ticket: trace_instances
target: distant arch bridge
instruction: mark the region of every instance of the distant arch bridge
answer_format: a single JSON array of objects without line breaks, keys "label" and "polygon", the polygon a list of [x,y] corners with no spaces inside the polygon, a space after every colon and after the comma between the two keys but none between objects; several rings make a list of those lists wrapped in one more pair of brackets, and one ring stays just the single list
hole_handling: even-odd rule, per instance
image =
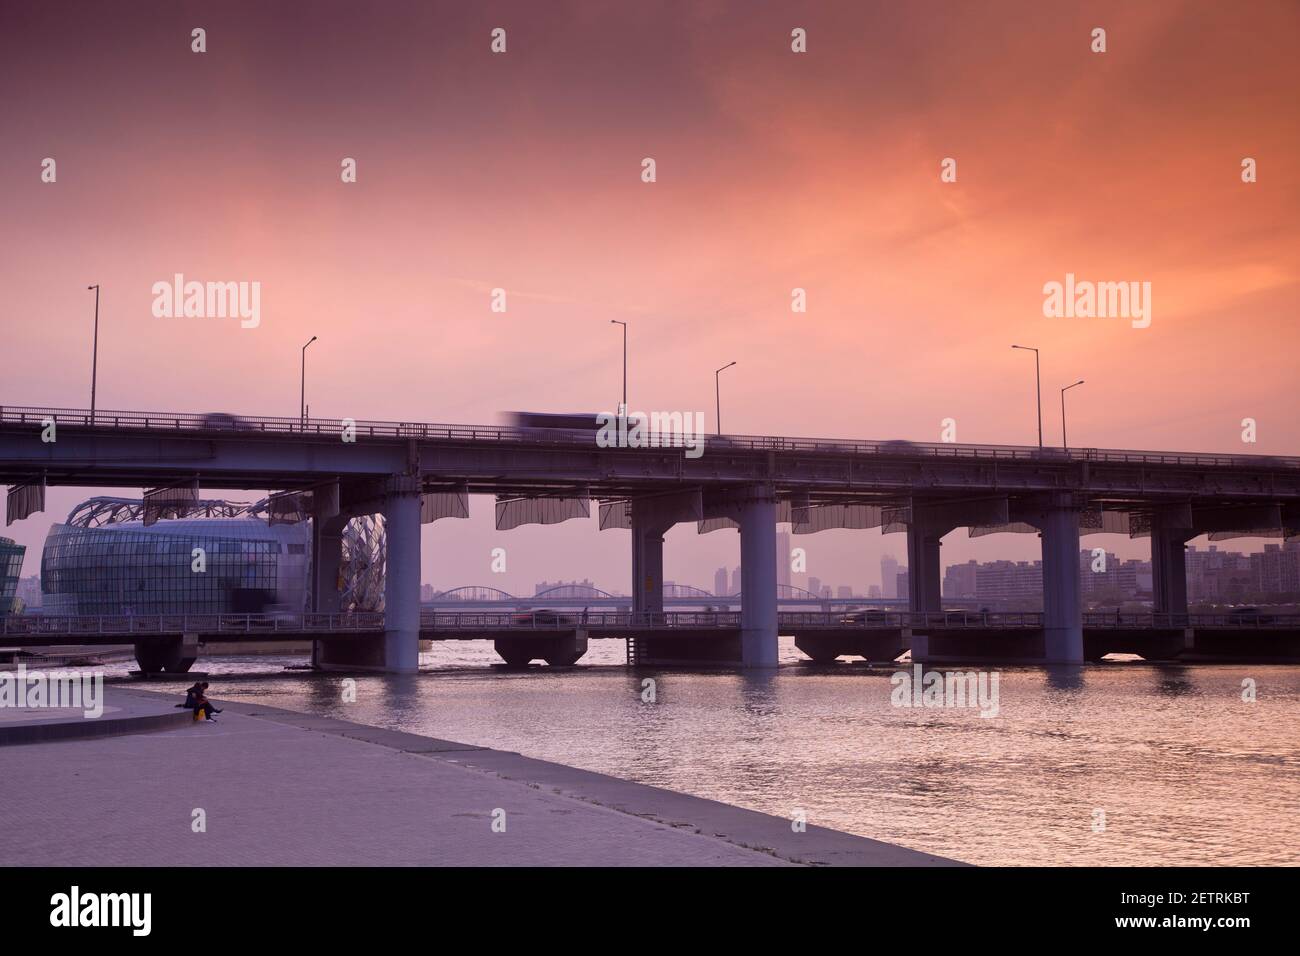
[{"label": "distant arch bridge", "polygon": [[[434,593],[433,599],[422,601],[424,607],[453,609],[458,608],[548,607],[567,608],[630,607],[632,598],[585,584],[559,584],[545,589],[531,596],[515,595],[500,588],[484,585],[465,585]],[[830,598],[820,596],[804,588],[792,585],[778,585],[778,602],[780,606],[831,608],[866,605],[907,609],[908,598]],[[742,602],[742,593],[718,595],[701,588],[683,584],[665,584],[663,590],[664,607],[739,607]],[[952,606],[975,605],[975,601],[963,602],[947,602]]]}]

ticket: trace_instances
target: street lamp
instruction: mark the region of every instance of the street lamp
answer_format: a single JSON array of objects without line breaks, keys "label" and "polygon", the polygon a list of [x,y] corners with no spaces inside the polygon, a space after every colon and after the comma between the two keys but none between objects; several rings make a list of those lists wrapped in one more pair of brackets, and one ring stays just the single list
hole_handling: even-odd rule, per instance
[{"label": "street lamp", "polygon": [[100,291],[99,283],[87,287],[88,290],[92,289],[96,292],[95,301],[94,333],[92,357],[92,385],[90,411],[90,422],[93,426],[95,419],[96,395],[98,319]]},{"label": "street lamp", "polygon": [[720,372],[736,365],[737,361],[733,361],[715,371],[715,393],[717,405],[716,412],[717,434],[721,436],[720,407]]},{"label": "street lamp", "polygon": [[1038,443],[1041,450],[1043,446],[1042,421],[1041,390],[1041,379],[1039,361],[1039,350],[1034,347],[1029,347],[1018,345],[1012,345],[1012,349],[1018,349],[1032,351],[1035,355],[1036,379],[1036,383],[1038,407]]},{"label": "street lamp", "polygon": [[1062,427],[1062,446],[1064,450],[1068,450],[1068,446],[1066,438],[1065,396],[1065,392],[1080,385],[1084,384],[1084,380],[1080,380],[1072,384],[1061,389]]},{"label": "street lamp", "polygon": [[305,353],[308,346],[318,339],[314,334],[302,348],[302,371],[300,401],[300,426],[305,430],[306,415],[305,408]]},{"label": "street lamp", "polygon": [[623,372],[622,403],[620,407],[621,416],[626,416],[627,398],[627,323],[623,321],[610,319],[611,324],[618,324],[622,326],[623,332]]}]

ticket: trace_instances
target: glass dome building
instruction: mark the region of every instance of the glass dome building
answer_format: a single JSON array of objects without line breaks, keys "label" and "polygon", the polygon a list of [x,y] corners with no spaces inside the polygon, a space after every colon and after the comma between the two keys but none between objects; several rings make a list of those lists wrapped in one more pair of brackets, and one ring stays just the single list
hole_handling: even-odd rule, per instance
[{"label": "glass dome building", "polygon": [[81,615],[297,612],[309,609],[310,526],[307,522],[269,526],[263,518],[243,516],[187,518],[161,521],[146,527],[141,520],[114,520],[101,525],[56,524],[51,527],[43,547],[41,578],[45,614]]},{"label": "glass dome building", "polygon": [[[64,523],[50,527],[41,559],[42,613],[54,615],[192,614],[229,613],[297,613],[311,609],[311,521],[269,523],[269,498],[251,504],[214,499],[195,501],[177,509],[179,516],[144,524],[145,508],[142,499],[96,497],[76,505]],[[343,530],[337,608],[343,611],[383,611],[386,538],[381,516],[365,515],[353,518]],[[12,573],[16,584],[23,549],[15,544],[19,556]],[[0,570],[5,551],[0,546]]]}]

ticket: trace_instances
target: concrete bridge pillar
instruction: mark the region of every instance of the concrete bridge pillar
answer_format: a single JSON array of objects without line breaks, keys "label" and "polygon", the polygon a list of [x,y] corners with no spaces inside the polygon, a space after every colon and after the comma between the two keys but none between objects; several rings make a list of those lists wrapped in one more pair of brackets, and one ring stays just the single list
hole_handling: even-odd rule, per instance
[{"label": "concrete bridge pillar", "polygon": [[[338,613],[341,609],[340,577],[342,560],[342,533],[348,520],[346,516],[337,515],[329,517],[314,516],[312,520],[311,591],[311,606],[313,611],[324,613]],[[319,669],[324,663],[325,654],[322,641],[312,640],[312,666]]]},{"label": "concrete bridge pillar", "polygon": [[342,558],[342,534],[349,518],[344,515],[322,518],[312,517],[312,611],[324,613],[337,613],[340,609],[341,593],[339,583]]},{"label": "concrete bridge pillar", "polygon": [[943,534],[950,529],[927,520],[915,511],[907,530],[908,564],[909,610],[913,612],[937,612],[942,610],[941,590],[942,576],[940,548]]},{"label": "concrete bridge pillar", "polygon": [[[1151,537],[1151,549],[1154,607],[1155,612],[1186,614],[1188,609],[1186,574],[1186,542],[1196,535],[1190,525],[1190,509],[1176,509],[1172,511],[1157,512],[1154,516]],[[1185,520],[1180,520],[1180,511],[1186,511]]]},{"label": "concrete bridge pillar", "polygon": [[421,553],[420,482],[417,477],[402,475],[390,477],[385,490],[383,502],[386,542],[385,585],[385,638],[383,670],[396,673],[415,673],[418,669]]},{"label": "concrete bridge pillar", "polygon": [[776,502],[773,490],[768,487],[756,487],[751,489],[739,507],[741,546],[742,605],[741,610],[741,662],[744,667],[776,667],[778,662],[777,601]]},{"label": "concrete bridge pillar", "polygon": [[1044,595],[1044,662],[1049,663],[1083,663],[1084,654],[1079,574],[1080,514],[1073,501],[1063,499],[1051,502],[1043,511],[1040,525],[1042,542],[1042,568]]},{"label": "concrete bridge pillar", "polygon": [[634,614],[651,613],[662,613],[664,608],[663,599],[664,562],[663,558],[664,536],[673,524],[655,520],[634,502],[632,509],[632,610]]}]

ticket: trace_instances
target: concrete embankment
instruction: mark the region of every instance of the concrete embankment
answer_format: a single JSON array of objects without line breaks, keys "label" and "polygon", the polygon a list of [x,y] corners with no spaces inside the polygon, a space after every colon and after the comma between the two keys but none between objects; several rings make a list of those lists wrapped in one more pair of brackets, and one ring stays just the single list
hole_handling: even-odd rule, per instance
[{"label": "concrete embankment", "polygon": [[0,706],[0,746],[27,744],[153,732],[180,728],[193,723],[193,714],[188,710],[175,708],[174,701],[155,696],[145,697],[101,687],[102,696],[93,701],[88,696],[76,707],[22,706]]},{"label": "concrete embankment", "polygon": [[[3,792],[9,818],[0,864],[91,865],[289,865],[954,865],[953,861],[813,825],[798,833],[786,819],[506,752],[258,705],[217,702],[225,710],[216,723],[190,724],[161,733],[8,748]],[[157,695],[131,688],[112,695],[161,700]],[[63,834],[59,841],[43,839],[50,831]]]}]

